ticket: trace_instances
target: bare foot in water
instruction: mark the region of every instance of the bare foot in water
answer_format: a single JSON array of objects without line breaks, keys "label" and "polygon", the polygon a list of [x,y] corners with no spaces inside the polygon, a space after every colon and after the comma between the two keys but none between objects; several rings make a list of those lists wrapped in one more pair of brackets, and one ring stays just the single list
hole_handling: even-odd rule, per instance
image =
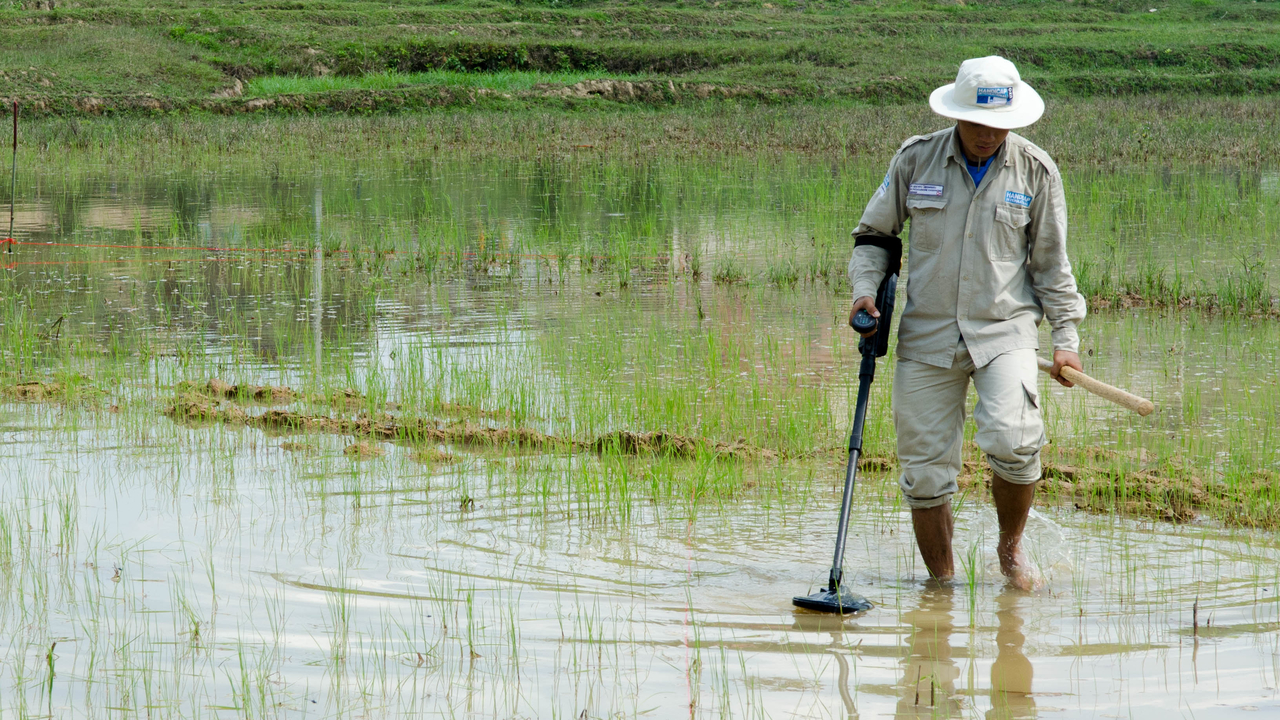
[{"label": "bare foot in water", "polygon": [[1035,591],[1044,586],[1043,577],[1022,551],[1020,543],[1031,506],[1034,500],[1035,484],[1013,484],[997,474],[992,478],[992,492],[1000,527],[997,550],[1002,572],[1008,578],[1010,586],[1025,591]]},{"label": "bare foot in water", "polygon": [[1042,589],[1045,583],[1043,576],[1035,564],[1030,561],[1020,547],[1016,547],[1012,551],[998,550],[998,554],[1002,571],[1011,586],[1020,590],[1032,592]]}]

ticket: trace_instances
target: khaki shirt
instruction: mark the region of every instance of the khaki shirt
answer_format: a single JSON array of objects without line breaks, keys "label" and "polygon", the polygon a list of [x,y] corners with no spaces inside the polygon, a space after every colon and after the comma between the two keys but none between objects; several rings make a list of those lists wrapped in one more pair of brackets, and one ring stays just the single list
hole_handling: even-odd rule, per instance
[{"label": "khaki shirt", "polygon": [[[1079,352],[1077,327],[1087,313],[1084,298],[1078,293],[1066,251],[1067,215],[1061,176],[1047,152],[1012,132],[992,160],[980,186],[974,187],[954,128],[908,139],[891,161],[885,180],[870,200],[853,235],[897,236],[910,218],[907,258],[909,273],[898,335],[898,356],[940,367],[949,367],[962,336],[977,368],[1009,350],[1038,347],[1037,325],[1047,316],[1055,349]],[[848,269],[855,297],[874,296],[887,268],[888,250],[871,245],[856,246]]]}]

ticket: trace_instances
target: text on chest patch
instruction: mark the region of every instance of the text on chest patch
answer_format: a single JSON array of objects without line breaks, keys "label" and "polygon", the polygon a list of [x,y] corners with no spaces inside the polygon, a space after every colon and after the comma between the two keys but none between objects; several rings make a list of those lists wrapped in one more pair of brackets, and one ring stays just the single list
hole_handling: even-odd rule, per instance
[{"label": "text on chest patch", "polygon": [[1005,197],[1005,202],[1009,204],[1029,209],[1033,196],[1013,191],[1007,191]]},{"label": "text on chest patch", "polygon": [[909,185],[909,195],[940,197],[943,195],[944,185],[937,185],[913,183]]}]

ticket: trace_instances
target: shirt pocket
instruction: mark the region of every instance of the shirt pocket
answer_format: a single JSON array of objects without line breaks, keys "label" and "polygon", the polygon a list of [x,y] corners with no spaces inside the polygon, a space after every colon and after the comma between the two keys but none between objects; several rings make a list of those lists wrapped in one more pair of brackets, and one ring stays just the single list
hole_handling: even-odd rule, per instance
[{"label": "shirt pocket", "polygon": [[1030,221],[1028,210],[1013,208],[1002,205],[995,205],[995,220],[990,238],[990,256],[993,261],[1016,261],[1024,259],[1027,245],[1026,238],[1026,227]]},{"label": "shirt pocket", "polygon": [[911,220],[909,234],[909,246],[911,250],[918,250],[929,253],[938,253],[941,247],[944,235],[944,212],[947,202],[944,198],[908,196],[906,204]]}]

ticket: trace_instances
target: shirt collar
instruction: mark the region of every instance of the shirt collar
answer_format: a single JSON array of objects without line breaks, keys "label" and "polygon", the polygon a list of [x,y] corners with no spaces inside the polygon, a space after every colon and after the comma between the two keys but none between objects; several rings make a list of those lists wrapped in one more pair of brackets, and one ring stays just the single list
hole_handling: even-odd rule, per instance
[{"label": "shirt collar", "polygon": [[[960,140],[957,128],[953,126],[951,130],[951,137],[946,155],[948,160],[953,160],[963,168],[967,163],[960,145]],[[1007,166],[1012,163],[1011,157],[1007,151],[1010,143],[1007,137],[989,163],[988,168],[1000,165]]]}]

